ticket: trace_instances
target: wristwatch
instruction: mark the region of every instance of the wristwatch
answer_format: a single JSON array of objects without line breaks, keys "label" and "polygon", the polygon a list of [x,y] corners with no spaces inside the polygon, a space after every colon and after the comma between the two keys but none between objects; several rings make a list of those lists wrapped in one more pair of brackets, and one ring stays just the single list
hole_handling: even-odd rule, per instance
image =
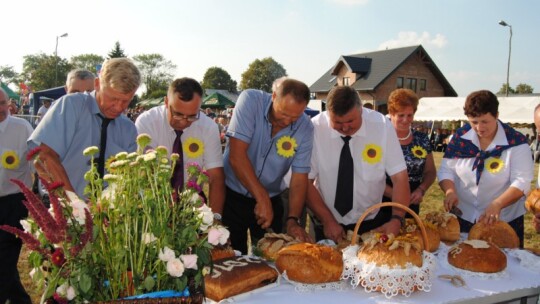
[{"label": "wristwatch", "polygon": [[405,220],[402,216],[398,215],[395,215],[395,214],[391,216],[391,219],[396,219],[400,221],[401,227],[405,226]]},{"label": "wristwatch", "polygon": [[214,220],[216,220],[221,221],[222,219],[222,215],[219,213],[215,213],[213,214]]}]

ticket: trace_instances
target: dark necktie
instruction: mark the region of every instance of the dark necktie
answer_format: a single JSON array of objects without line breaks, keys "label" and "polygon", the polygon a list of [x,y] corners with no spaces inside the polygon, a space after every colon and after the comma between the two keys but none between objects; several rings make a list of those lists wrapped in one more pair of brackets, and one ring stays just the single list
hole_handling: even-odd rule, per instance
[{"label": "dark necktie", "polygon": [[104,174],[105,154],[107,138],[107,132],[108,126],[112,119],[106,118],[101,114],[97,114],[102,120],[101,128],[100,143],[99,151],[98,168],[98,172],[100,177],[103,178]]},{"label": "dark necktie", "polygon": [[349,145],[350,136],[340,137],[343,139],[344,143],[340,156],[336,192],[334,206],[337,211],[343,216],[347,214],[352,209],[353,203],[354,174],[354,165]]},{"label": "dark necktie", "polygon": [[173,153],[178,153],[179,157],[174,168],[173,173],[171,180],[171,184],[173,188],[179,192],[183,189],[184,177],[183,154],[181,138],[183,131],[175,130],[176,136],[175,140],[173,144]]}]

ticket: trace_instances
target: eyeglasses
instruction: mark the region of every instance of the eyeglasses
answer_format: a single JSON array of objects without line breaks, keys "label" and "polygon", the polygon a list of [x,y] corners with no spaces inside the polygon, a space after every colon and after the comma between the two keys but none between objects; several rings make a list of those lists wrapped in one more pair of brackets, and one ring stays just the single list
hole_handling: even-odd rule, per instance
[{"label": "eyeglasses", "polygon": [[179,121],[183,120],[187,120],[189,122],[193,122],[198,120],[200,116],[200,112],[196,112],[198,113],[194,115],[186,115],[172,110],[171,106],[169,106],[169,110],[172,118]]}]

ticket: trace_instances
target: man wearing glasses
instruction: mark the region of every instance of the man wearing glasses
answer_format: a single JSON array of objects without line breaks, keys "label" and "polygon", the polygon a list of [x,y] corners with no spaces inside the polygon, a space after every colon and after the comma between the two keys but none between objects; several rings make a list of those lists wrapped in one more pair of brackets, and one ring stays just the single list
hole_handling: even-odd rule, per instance
[{"label": "man wearing glasses", "polygon": [[217,124],[210,118],[200,111],[203,92],[201,85],[195,80],[190,78],[181,78],[173,81],[169,87],[168,92],[163,105],[155,107],[141,114],[137,119],[135,123],[139,134],[146,133],[153,139],[149,146],[154,149],[158,146],[164,146],[171,152],[179,153],[181,157],[178,162],[183,161],[183,169],[178,179],[173,178],[172,184],[174,188],[181,190],[187,179],[187,165],[195,162],[205,169],[209,175],[209,196],[210,206],[222,206],[225,193],[222,149],[220,140],[220,136]]}]

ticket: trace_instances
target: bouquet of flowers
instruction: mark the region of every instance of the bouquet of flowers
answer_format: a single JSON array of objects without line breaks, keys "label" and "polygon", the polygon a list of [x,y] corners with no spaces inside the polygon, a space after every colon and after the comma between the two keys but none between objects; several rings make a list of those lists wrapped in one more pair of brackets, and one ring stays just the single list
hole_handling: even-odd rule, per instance
[{"label": "bouquet of flowers", "polygon": [[[47,210],[35,195],[21,184],[27,199],[26,203],[31,217],[23,224],[25,232],[9,227],[0,227],[21,237],[31,251],[30,260],[34,273],[33,277],[44,289],[43,301],[52,298],[59,303],[91,301],[107,301],[159,291],[169,291],[168,296],[189,298],[197,293],[202,300],[203,275],[208,272],[211,261],[210,250],[217,245],[224,245],[230,234],[224,227],[214,224],[212,212],[200,194],[208,180],[207,174],[196,164],[189,164],[187,182],[184,190],[178,193],[171,187],[170,178],[179,155],[174,153],[169,157],[167,148],[161,147],[143,153],[150,140],[149,135],[141,134],[137,139],[138,151],[133,153],[120,153],[108,159],[106,166],[108,173],[101,180],[94,165],[85,175],[88,185],[84,192],[88,198],[87,204],[72,193],[66,193],[60,183],[47,184],[51,201],[51,209]],[[91,160],[99,152],[97,147],[89,147],[84,152]],[[29,157],[36,157],[38,152],[29,153]]]}]

